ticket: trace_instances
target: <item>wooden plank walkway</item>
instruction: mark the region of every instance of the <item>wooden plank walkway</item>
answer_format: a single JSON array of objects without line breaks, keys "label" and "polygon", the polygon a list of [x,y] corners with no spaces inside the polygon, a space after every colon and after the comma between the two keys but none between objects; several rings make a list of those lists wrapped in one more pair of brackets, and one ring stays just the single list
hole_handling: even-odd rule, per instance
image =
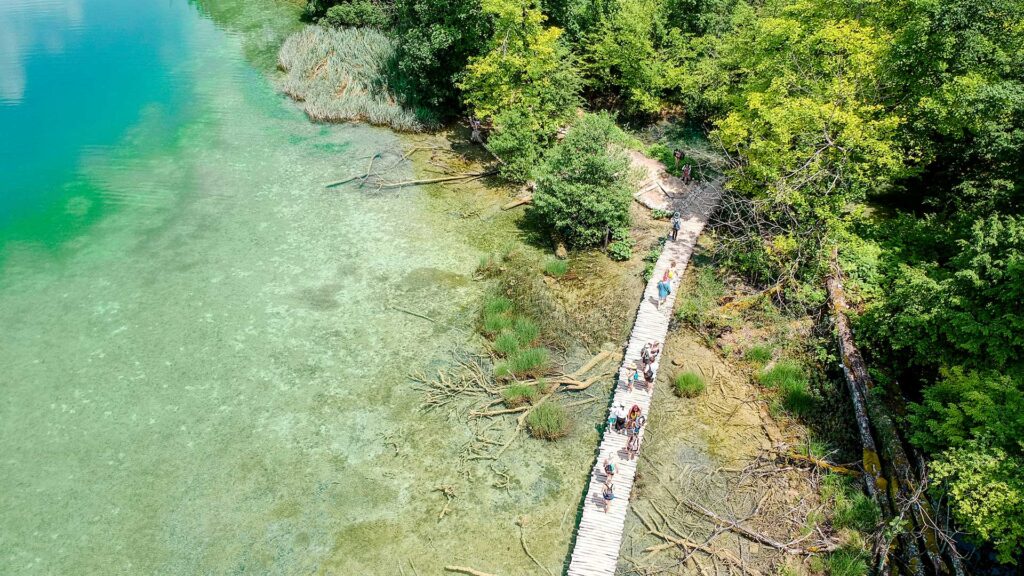
[{"label": "wooden plank walkway", "polygon": [[[640,360],[641,348],[650,341],[664,344],[674,303],[682,277],[697,240],[711,212],[718,203],[721,193],[717,185],[702,186],[691,192],[682,193],[682,183],[672,178],[662,184],[669,189],[675,188],[680,194],[674,194],[673,207],[681,213],[682,227],[676,241],[668,240],[645,290],[619,372],[612,406],[622,403],[627,409],[637,404],[645,416],[649,414],[653,392],[636,386],[630,393],[624,384],[632,373],[634,364]],[[612,576],[616,569],[637,461],[626,459],[627,435],[616,433],[610,425],[604,433],[589,484],[567,574],[571,576]],[[603,509],[602,492],[606,479],[602,463],[610,453],[616,453],[620,459],[613,480],[615,497],[606,513]],[[672,292],[659,310],[656,306],[658,293],[657,284],[674,261],[676,276],[672,283]],[[659,355],[652,368],[657,374],[663,354]],[[640,430],[641,447],[645,430]]]}]

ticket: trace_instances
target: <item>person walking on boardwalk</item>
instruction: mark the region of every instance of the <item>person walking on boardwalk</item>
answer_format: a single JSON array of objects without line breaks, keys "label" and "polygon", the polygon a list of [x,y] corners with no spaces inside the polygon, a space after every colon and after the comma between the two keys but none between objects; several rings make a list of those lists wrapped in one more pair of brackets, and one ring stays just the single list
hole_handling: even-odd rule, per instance
[{"label": "person walking on boardwalk", "polygon": [[603,512],[607,514],[611,501],[615,499],[614,488],[610,476],[603,485],[602,490],[602,496]]},{"label": "person walking on boardwalk", "polygon": [[681,228],[681,218],[680,213],[677,211],[673,213],[671,224],[671,234],[670,236],[672,241],[677,241],[678,233]]},{"label": "person walking on boardwalk", "polygon": [[691,177],[691,164],[686,164],[683,169],[682,173],[682,177],[684,184],[689,184]]},{"label": "person walking on boardwalk", "polygon": [[633,367],[633,371],[627,379],[627,391],[632,392],[635,385],[639,383],[641,376],[641,362],[634,362]]},{"label": "person walking on boardwalk", "polygon": [[671,293],[671,288],[670,283],[667,279],[663,279],[657,284],[658,294],[657,308],[660,310],[661,305],[666,301],[668,297]]},{"label": "person walking on boardwalk", "polygon": [[612,414],[614,417],[614,429],[616,432],[625,433],[627,415],[628,415],[625,405],[621,403],[616,403],[612,409]]},{"label": "person walking on boardwalk", "polygon": [[648,365],[645,369],[644,373],[644,377],[646,386],[648,392],[652,392],[655,378],[655,374],[653,369],[653,365]]},{"label": "person walking on boardwalk", "polygon": [[607,478],[611,478],[617,473],[618,469],[619,461],[618,457],[614,451],[610,451],[606,456],[602,463],[602,469],[606,477]]}]

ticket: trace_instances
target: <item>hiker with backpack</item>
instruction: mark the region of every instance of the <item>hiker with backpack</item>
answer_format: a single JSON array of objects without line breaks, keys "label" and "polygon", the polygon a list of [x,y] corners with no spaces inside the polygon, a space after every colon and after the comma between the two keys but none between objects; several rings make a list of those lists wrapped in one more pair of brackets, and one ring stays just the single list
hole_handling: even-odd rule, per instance
[{"label": "hiker with backpack", "polygon": [[677,211],[673,213],[671,224],[671,233],[670,237],[673,242],[677,240],[678,233],[681,228],[681,218],[680,213]]}]

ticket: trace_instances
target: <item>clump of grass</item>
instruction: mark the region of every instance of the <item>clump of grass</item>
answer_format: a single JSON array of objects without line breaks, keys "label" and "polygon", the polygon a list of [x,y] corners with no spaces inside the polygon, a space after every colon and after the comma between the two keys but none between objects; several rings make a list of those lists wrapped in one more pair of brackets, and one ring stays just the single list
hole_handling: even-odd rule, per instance
[{"label": "clump of grass", "polygon": [[549,351],[541,346],[518,350],[509,356],[506,360],[495,367],[495,376],[504,377],[511,376],[515,377],[532,376],[538,376],[544,373],[548,367],[549,357]]},{"label": "clump of grass", "polygon": [[535,342],[540,337],[540,330],[537,324],[531,320],[523,317],[519,317],[514,320],[512,327],[512,332],[520,346],[528,346]]},{"label": "clump of grass", "polygon": [[825,565],[829,576],[865,576],[868,572],[867,555],[864,550],[848,548],[841,548],[833,552],[826,558]]},{"label": "clump of grass", "polygon": [[482,328],[486,334],[494,336],[499,334],[512,326],[513,320],[504,314],[489,314],[484,316]]},{"label": "clump of grass", "polygon": [[376,125],[388,126],[396,130],[416,132],[424,129],[423,114],[403,105],[396,93],[388,85],[388,67],[395,57],[396,41],[380,31],[370,28],[336,28],[317,26],[307,26],[286,39],[278,53],[278,67],[286,73],[279,83],[280,89],[299,103],[311,120],[327,122],[363,121]]},{"label": "clump of grass", "polygon": [[512,311],[513,305],[511,300],[503,296],[491,296],[486,299],[483,307],[485,316],[501,314]]},{"label": "clump of grass", "polygon": [[516,383],[511,385],[502,392],[502,396],[507,407],[512,408],[522,406],[528,403],[533,403],[540,394],[536,386],[520,383]]},{"label": "clump of grass", "polygon": [[655,208],[651,212],[652,218],[657,219],[669,219],[673,214],[674,212]]},{"label": "clump of grass", "polygon": [[564,407],[554,403],[544,403],[532,410],[527,419],[527,425],[532,436],[549,440],[554,440],[567,435],[571,427],[570,419]]},{"label": "clump of grass", "polygon": [[520,342],[513,333],[507,331],[504,332],[496,338],[493,344],[494,350],[501,356],[506,357],[516,352],[520,346]]},{"label": "clump of grass", "polygon": [[544,264],[544,273],[553,278],[560,278],[566,275],[570,266],[567,261],[558,259],[551,259]]},{"label": "clump of grass", "polygon": [[672,382],[673,386],[673,390],[677,396],[688,398],[693,398],[698,396],[703,393],[706,387],[705,381],[701,375],[695,372],[687,371],[676,375]]},{"label": "clump of grass", "polygon": [[772,359],[773,353],[773,348],[766,344],[760,344],[752,347],[746,351],[745,356],[748,361],[761,365],[765,365]]},{"label": "clump of grass", "polygon": [[867,533],[873,532],[880,519],[880,512],[875,504],[859,487],[851,478],[837,474],[829,474],[823,477],[821,492],[823,497],[832,501],[832,525],[837,529],[849,528]]},{"label": "clump of grass", "polygon": [[779,390],[781,397],[781,404],[789,412],[798,416],[807,416],[814,408],[814,398],[811,394],[809,387],[809,380],[802,366],[794,361],[782,360],[771,368],[760,373],[758,377],[759,382],[766,387]]}]

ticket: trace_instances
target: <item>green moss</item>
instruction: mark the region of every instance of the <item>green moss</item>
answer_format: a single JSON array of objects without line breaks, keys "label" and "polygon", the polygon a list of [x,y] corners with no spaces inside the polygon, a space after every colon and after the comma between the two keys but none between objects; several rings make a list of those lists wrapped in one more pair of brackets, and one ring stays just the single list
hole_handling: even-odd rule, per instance
[{"label": "green moss", "polygon": [[527,418],[527,424],[532,436],[549,440],[553,440],[567,435],[571,427],[571,423],[565,408],[558,404],[550,403],[544,403],[533,410]]},{"label": "green moss", "polygon": [[706,387],[704,380],[700,374],[690,371],[678,374],[673,380],[673,390],[677,396],[688,398],[693,398],[703,393]]},{"label": "green moss", "polygon": [[532,385],[519,383],[515,383],[506,388],[502,393],[505,405],[512,408],[524,405],[535,401],[539,394],[538,388]]}]

